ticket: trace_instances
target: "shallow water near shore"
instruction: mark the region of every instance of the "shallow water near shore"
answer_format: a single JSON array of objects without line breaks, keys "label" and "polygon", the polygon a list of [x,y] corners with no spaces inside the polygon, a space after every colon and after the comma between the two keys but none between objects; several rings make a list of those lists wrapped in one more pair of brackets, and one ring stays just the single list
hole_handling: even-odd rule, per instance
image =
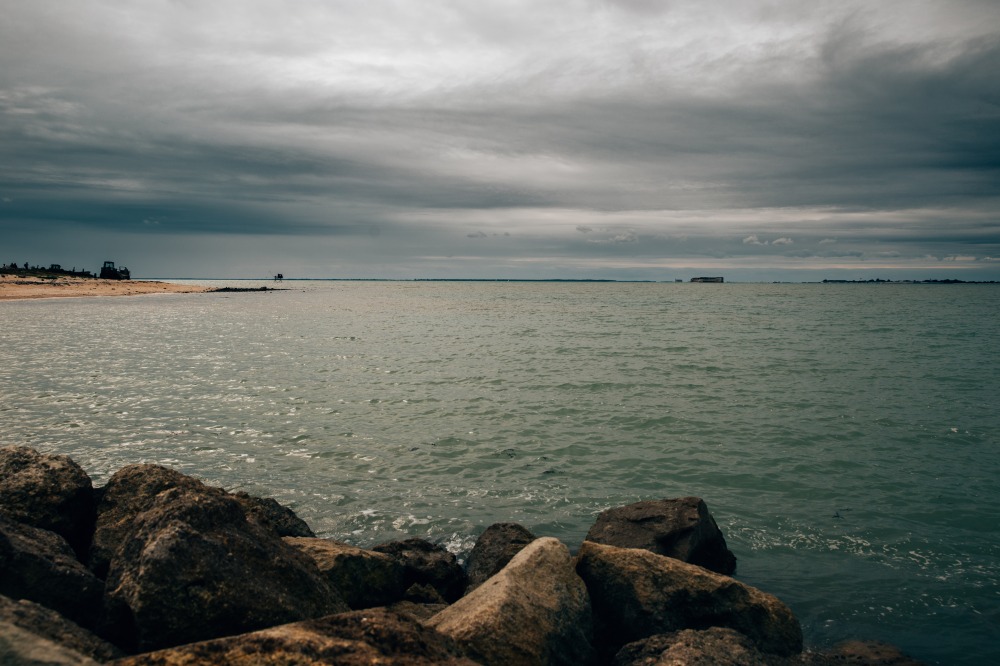
[{"label": "shallow water near shore", "polygon": [[[785,600],[803,623],[807,644],[823,646],[853,637],[888,641],[930,664],[1000,663],[1000,331],[1000,288],[989,285],[772,285],[726,284],[285,281],[278,292],[11,302],[0,304],[0,428],[4,442],[73,456],[100,485],[119,467],[140,461],[169,465],[216,485],[272,497],[294,508],[319,534],[364,546],[404,536],[422,536],[465,555],[482,529],[496,521],[515,521],[576,548],[599,511],[641,499],[695,495],[704,497],[738,559],[737,577]],[[253,282],[198,283],[257,287]]]}]

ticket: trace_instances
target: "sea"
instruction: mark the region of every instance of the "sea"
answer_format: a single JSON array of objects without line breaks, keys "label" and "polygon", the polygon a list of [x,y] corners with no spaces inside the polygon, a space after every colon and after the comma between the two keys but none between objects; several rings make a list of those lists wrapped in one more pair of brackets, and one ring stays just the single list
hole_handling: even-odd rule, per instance
[{"label": "sea", "polygon": [[483,530],[494,522],[513,521],[577,549],[600,511],[637,501],[695,495],[704,499],[738,559],[737,578],[783,599],[801,621],[807,645],[822,648],[847,639],[885,640],[928,664],[1000,664],[1000,284],[735,284],[473,281],[196,281],[213,286],[278,287],[273,291],[0,302],[0,442],[73,456],[99,486],[120,467],[137,462],[165,464],[218,486],[273,498],[293,508],[319,535],[363,546],[413,536],[440,543],[464,559]]}]

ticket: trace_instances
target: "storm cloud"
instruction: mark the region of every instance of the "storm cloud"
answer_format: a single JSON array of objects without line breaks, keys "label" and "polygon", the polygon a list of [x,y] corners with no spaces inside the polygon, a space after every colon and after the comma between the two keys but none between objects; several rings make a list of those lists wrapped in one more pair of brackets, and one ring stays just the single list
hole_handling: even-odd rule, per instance
[{"label": "storm cloud", "polygon": [[0,24],[0,254],[0,261],[89,265],[114,257],[144,276],[249,277],[279,271],[299,277],[477,277],[670,279],[709,269],[735,279],[882,277],[1000,279],[1000,4],[987,0],[904,2],[663,2],[582,0],[540,3],[243,1],[122,3],[111,0],[6,2]]}]

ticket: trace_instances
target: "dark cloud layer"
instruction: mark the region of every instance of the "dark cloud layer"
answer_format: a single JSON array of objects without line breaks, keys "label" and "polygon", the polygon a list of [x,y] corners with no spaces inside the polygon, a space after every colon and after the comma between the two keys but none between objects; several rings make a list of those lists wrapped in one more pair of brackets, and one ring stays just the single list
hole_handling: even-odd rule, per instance
[{"label": "dark cloud layer", "polygon": [[41,0],[7,6],[0,21],[0,260],[96,264],[112,252],[144,275],[258,276],[274,268],[302,276],[417,277],[598,277],[668,279],[707,269],[743,280],[855,276],[1000,278],[1000,11],[995,2],[929,0],[916,12],[910,3],[720,3],[571,0],[553,3],[421,3],[419,9],[392,3],[301,2],[293,10],[271,1],[159,2],[134,6],[103,0],[63,3]]}]

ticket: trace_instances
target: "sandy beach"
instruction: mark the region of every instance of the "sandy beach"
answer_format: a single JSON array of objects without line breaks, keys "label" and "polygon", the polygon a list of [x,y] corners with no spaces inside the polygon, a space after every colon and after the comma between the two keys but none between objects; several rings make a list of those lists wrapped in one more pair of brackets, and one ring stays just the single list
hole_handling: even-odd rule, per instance
[{"label": "sandy beach", "polygon": [[11,300],[63,297],[121,296],[167,293],[192,293],[209,291],[208,287],[176,284],[163,282],[128,280],[110,280],[87,278],[63,277],[54,278],[22,277],[11,275],[1,275],[0,280],[0,301]]}]

